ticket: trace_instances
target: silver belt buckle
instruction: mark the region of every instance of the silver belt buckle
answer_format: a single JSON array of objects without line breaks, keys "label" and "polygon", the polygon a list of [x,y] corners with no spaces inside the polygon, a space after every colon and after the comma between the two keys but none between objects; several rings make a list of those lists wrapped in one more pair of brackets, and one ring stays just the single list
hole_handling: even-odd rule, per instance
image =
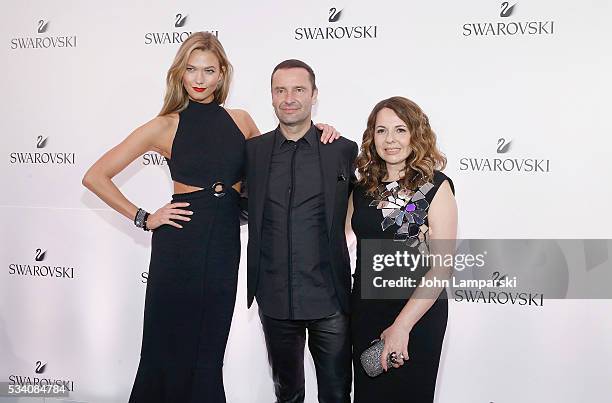
[{"label": "silver belt buckle", "polygon": [[222,197],[225,196],[225,184],[222,182],[215,182],[212,186],[212,188],[214,196],[218,197]]}]

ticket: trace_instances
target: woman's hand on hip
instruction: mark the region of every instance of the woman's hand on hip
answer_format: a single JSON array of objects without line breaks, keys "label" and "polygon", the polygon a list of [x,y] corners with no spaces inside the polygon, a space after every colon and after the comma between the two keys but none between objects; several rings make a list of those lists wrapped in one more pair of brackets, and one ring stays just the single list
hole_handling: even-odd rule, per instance
[{"label": "woman's hand on hip", "polygon": [[153,230],[163,225],[170,225],[180,229],[183,226],[172,220],[187,221],[192,220],[189,216],[193,215],[193,211],[181,209],[181,207],[186,207],[191,204],[187,202],[179,202],[177,203],[169,203],[160,208],[154,213],[150,214],[147,220],[147,229]]}]

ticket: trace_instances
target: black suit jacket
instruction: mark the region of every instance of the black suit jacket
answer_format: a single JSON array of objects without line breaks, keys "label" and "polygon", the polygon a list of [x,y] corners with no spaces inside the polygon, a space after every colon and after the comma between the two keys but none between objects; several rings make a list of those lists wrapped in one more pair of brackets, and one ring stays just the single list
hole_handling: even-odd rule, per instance
[{"label": "black suit jacket", "polygon": [[[326,220],[330,246],[333,283],[341,310],[348,314],[351,284],[351,273],[349,256],[345,236],[345,222],[349,195],[356,183],[355,164],[358,148],[356,143],[342,137],[328,144],[317,142],[323,181]],[[247,305],[251,306],[255,295],[259,275],[263,210],[266,199],[270,164],[274,143],[274,130],[248,140],[246,144],[246,181],[248,189],[248,228],[249,232],[247,256],[248,277],[247,284]]]}]

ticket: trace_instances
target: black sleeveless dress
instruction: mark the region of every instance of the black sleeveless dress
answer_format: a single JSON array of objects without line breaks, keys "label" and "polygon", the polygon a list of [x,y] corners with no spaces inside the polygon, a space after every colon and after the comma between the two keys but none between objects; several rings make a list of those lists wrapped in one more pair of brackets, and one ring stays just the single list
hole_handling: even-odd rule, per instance
[{"label": "black sleeveless dress", "polygon": [[[223,359],[235,303],[240,252],[239,194],[230,186],[241,179],[243,172],[245,138],[225,109],[215,103],[203,104],[190,101],[188,107],[180,113],[180,119],[172,147],[171,159],[168,163],[174,181],[206,189],[192,192],[172,195],[172,202],[189,202],[187,209],[194,211],[190,221],[178,221],[183,229],[164,224],[153,232],[151,257],[147,284],[141,356],[136,378],[129,401],[134,403],[177,402],[226,402],[222,374]],[[211,186],[220,181],[225,185],[223,192],[215,192]]]},{"label": "black sleeveless dress", "polygon": [[[413,328],[410,334],[408,350],[410,359],[400,368],[392,368],[375,378],[370,378],[365,372],[360,363],[360,355],[386,328],[390,327],[408,300],[383,300],[361,299],[361,279],[360,260],[362,239],[392,239],[397,238],[398,225],[394,224],[383,230],[381,224],[384,218],[380,209],[370,205],[375,198],[367,194],[364,188],[358,185],[353,192],[353,201],[354,209],[351,224],[358,241],[357,248],[357,262],[351,299],[351,334],[353,343],[354,389],[354,403],[384,402],[389,403],[433,403],[437,375],[443,340],[447,324],[448,304],[445,291]],[[433,179],[420,188],[427,203],[421,203],[414,212],[418,216],[419,232],[410,235],[422,238],[428,227],[427,210],[440,185],[447,179],[454,193],[453,183],[448,177],[439,171],[435,171]]]}]

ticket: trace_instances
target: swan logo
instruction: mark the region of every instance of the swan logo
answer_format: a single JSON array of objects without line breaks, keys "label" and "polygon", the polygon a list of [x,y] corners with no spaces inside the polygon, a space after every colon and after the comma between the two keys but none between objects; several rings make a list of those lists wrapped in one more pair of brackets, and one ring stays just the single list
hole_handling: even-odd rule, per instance
[{"label": "swan logo", "polygon": [[176,28],[180,28],[184,26],[187,20],[187,15],[183,15],[179,13],[180,14],[176,14],[175,27]]},{"label": "swan logo", "polygon": [[39,263],[45,261],[47,252],[39,248],[35,250],[34,263],[27,263],[23,264],[17,263],[10,263],[8,267],[9,275],[19,276],[38,277],[52,278],[73,279],[75,278],[75,268],[67,265],[43,264]]},{"label": "swan logo", "polygon": [[[25,164],[44,165],[48,164],[55,165],[75,165],[75,152],[37,152],[11,152],[9,155],[9,164]],[[44,149],[48,144],[48,137],[44,137],[40,135],[36,137],[35,145],[36,149]]]},{"label": "swan logo", "polygon": [[510,141],[505,139],[506,138],[500,138],[499,140],[498,138],[497,149],[497,153],[506,153],[510,150],[511,146],[511,139]]},{"label": "swan logo", "polygon": [[42,251],[41,249],[36,249],[35,260],[35,261],[39,262],[44,260],[46,255],[46,251]]},{"label": "swan logo", "polygon": [[[537,174],[551,172],[551,164],[550,159],[544,158],[530,158],[518,157],[514,158],[510,157],[505,158],[491,157],[463,157],[459,159],[460,171],[477,172],[501,172],[505,173],[516,172],[521,172]],[[509,154],[513,145],[511,140],[504,138],[499,138],[497,141],[496,154]]]},{"label": "swan logo", "polygon": [[500,17],[504,18],[507,17],[511,16],[514,11],[516,4],[515,4],[511,6],[510,7],[508,2],[504,2],[501,4],[501,8]]},{"label": "swan logo", "polygon": [[40,362],[42,361],[37,361],[36,364],[35,373],[40,374],[44,373],[46,368],[46,363]]},{"label": "swan logo", "polygon": [[[167,32],[147,32],[144,36],[144,45],[163,45],[180,44],[190,36],[194,32],[186,30],[178,31],[187,25],[189,15],[181,13],[176,13],[173,19],[173,27],[178,30]],[[218,30],[210,30],[208,31],[218,37],[219,35]]]},{"label": "swan logo", "polygon": [[23,49],[38,49],[61,48],[73,48],[77,47],[77,35],[46,36],[41,34],[45,34],[49,31],[50,23],[48,20],[41,19],[37,21],[36,28],[36,36],[15,37],[10,39],[10,47],[12,50]]},{"label": "swan logo", "polygon": [[504,19],[504,21],[486,22],[476,22],[463,24],[462,29],[462,36],[467,37],[524,36],[547,35],[554,35],[554,20],[545,20],[505,21],[514,14],[517,8],[517,2],[511,5],[507,2],[502,2],[500,8],[499,17]]},{"label": "swan logo", "polygon": [[338,22],[341,16],[342,10],[340,10],[338,11],[335,7],[331,7],[329,11],[329,15],[328,22]]},{"label": "swan logo", "polygon": [[160,154],[156,152],[150,152],[142,155],[141,159],[142,161],[142,165],[147,166],[163,166],[167,165],[167,159],[163,156]]},{"label": "swan logo", "polygon": [[60,378],[53,376],[42,376],[47,370],[47,363],[42,361],[36,361],[34,368],[34,375],[23,375],[11,374],[8,378],[8,384],[17,386],[38,386],[47,388],[53,386],[52,393],[44,395],[48,397],[51,395],[54,397],[67,397],[70,392],[75,392],[75,384],[73,380],[64,378]]},{"label": "swan logo", "polygon": [[325,26],[303,27],[298,27],[294,29],[294,40],[327,40],[342,39],[346,40],[353,39],[376,39],[378,32],[378,26],[365,24],[351,25],[341,25],[337,24],[342,17],[343,9],[339,9],[332,7],[328,10],[327,17],[327,21],[330,25]]},{"label": "swan logo", "polygon": [[45,147],[47,142],[47,138],[43,138],[42,136],[38,136],[37,138],[37,142],[36,147],[39,148],[43,148]]},{"label": "swan logo", "polygon": [[49,22],[47,21],[41,20],[40,19],[38,23],[38,27],[37,31],[39,34],[44,33],[47,31]]}]

